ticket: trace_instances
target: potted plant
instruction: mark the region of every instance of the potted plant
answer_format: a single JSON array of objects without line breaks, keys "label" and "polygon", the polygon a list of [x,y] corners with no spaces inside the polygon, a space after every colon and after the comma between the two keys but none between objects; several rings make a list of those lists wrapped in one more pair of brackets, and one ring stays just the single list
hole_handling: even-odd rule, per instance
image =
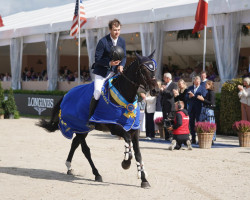
[{"label": "potted plant", "polygon": [[239,139],[239,143],[240,147],[250,147],[250,122],[245,120],[240,120],[242,121],[236,121],[233,125],[232,127],[235,132],[237,132]]},{"label": "potted plant", "polygon": [[160,138],[165,138],[164,126],[164,122],[163,117],[157,117],[154,121],[154,123],[158,126],[160,134]]},{"label": "potted plant", "polygon": [[207,149],[211,148],[213,136],[215,131],[216,131],[216,125],[215,123],[205,122],[197,122],[195,125],[195,129],[198,135],[199,147],[202,148]]}]

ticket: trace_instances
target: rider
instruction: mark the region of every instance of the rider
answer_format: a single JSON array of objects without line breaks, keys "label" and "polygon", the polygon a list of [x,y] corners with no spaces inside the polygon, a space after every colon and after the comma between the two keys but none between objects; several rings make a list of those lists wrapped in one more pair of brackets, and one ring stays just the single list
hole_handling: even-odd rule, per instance
[{"label": "rider", "polygon": [[[95,57],[95,62],[93,66],[94,70],[93,72],[95,77],[94,84],[94,93],[90,103],[89,114],[89,120],[92,115],[93,115],[99,99],[101,94],[101,90],[103,85],[106,80],[114,75],[114,74],[119,72],[122,73],[126,62],[126,48],[125,41],[123,38],[119,37],[120,35],[121,24],[119,20],[115,19],[111,21],[108,23],[110,34],[107,35],[101,39],[99,41],[96,48]],[[124,52],[124,57],[121,61],[119,60],[115,61],[110,59],[110,55],[111,47],[114,46],[119,46],[123,48]],[[94,128],[94,124],[89,122],[88,126],[92,129]]]}]

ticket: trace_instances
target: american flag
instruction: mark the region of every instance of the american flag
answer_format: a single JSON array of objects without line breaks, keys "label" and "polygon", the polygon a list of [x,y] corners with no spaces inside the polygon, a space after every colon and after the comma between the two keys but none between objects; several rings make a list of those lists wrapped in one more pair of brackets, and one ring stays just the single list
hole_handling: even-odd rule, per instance
[{"label": "american flag", "polygon": [[87,19],[83,16],[85,16],[84,7],[82,3],[82,0],[80,0],[80,6],[78,4],[78,0],[76,0],[75,10],[74,14],[73,21],[71,28],[70,34],[71,36],[75,36],[76,37],[77,32],[78,34],[78,8],[80,7],[80,29],[87,21]]}]

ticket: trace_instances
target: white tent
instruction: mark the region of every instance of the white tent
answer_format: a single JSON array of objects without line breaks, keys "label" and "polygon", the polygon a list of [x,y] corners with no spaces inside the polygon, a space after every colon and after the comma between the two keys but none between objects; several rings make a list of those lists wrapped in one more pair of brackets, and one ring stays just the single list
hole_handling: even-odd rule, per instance
[{"label": "white tent", "polygon": [[[118,0],[89,0],[84,2],[86,16],[88,23],[82,28],[87,29],[93,29],[105,27],[107,26],[108,21],[114,18],[118,18],[123,23],[123,33],[139,32],[139,28],[138,24],[160,21],[166,21],[164,28],[165,31],[188,29],[194,28],[194,17],[196,10],[198,0],[156,0],[145,0],[141,1],[135,0],[128,0],[124,1]],[[5,26],[0,28],[0,46],[9,45],[11,38],[24,37],[24,42],[40,41],[44,41],[44,34],[49,33],[68,31],[71,26],[74,9],[75,4],[72,3],[61,6],[41,9],[27,12],[22,12],[2,18]],[[209,7],[208,14],[211,15],[223,13],[228,13],[240,11],[245,11],[242,19],[242,23],[247,23],[250,16],[250,0],[209,0]],[[211,26],[211,21],[209,17],[208,26]]]},{"label": "white tent", "polygon": [[[135,0],[129,0],[125,1],[117,0],[90,0],[83,1],[85,8],[87,22],[82,29],[86,30],[80,35],[87,38],[87,42],[89,59],[93,53],[89,51],[95,43],[88,42],[93,40],[92,35],[98,35],[100,29],[108,26],[108,21],[117,17],[123,24],[122,33],[131,33],[140,32],[142,49],[143,54],[148,54],[153,48],[162,46],[163,40],[163,32],[188,29],[192,29],[195,23],[194,18],[198,0],[177,0],[173,1],[167,0],[145,0],[141,1]],[[9,16],[3,17],[3,22],[5,26],[0,28],[0,46],[10,45],[11,53],[12,55],[15,49],[15,55],[11,56],[11,68],[13,80],[17,79],[16,83],[12,82],[12,87],[19,88],[18,83],[20,66],[17,65],[22,57],[22,45],[25,43],[31,43],[45,41],[47,48],[50,46],[49,52],[53,51],[52,43],[57,46],[58,39],[70,39],[69,30],[71,26],[75,4],[67,4],[67,5],[19,13]],[[250,0],[208,0],[209,7],[208,10],[208,27],[216,27],[224,24],[223,15],[234,13],[240,13],[239,23],[250,23]],[[157,61],[161,64],[162,49],[159,49],[157,53],[158,56]],[[59,62],[56,60],[49,60],[50,64]],[[220,16],[221,20],[215,20],[214,16]],[[154,40],[152,44],[148,45],[148,40]],[[18,72],[15,78],[14,70]],[[173,45],[173,52],[177,51]],[[56,68],[51,71],[55,72]],[[86,37],[86,33],[89,37]],[[49,82],[53,82],[51,79]]]}]

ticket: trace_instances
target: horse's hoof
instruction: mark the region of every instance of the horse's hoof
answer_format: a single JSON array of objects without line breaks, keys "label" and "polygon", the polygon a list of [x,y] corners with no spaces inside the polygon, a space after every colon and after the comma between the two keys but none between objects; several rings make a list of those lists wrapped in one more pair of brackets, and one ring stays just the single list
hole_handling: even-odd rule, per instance
[{"label": "horse's hoof", "polygon": [[75,170],[71,169],[67,171],[67,175],[74,175],[74,171]]},{"label": "horse's hoof", "polygon": [[95,176],[95,181],[99,182],[103,182],[102,177],[103,176],[97,175],[99,176]]},{"label": "horse's hoof", "polygon": [[142,182],[141,184],[141,188],[148,189],[151,187],[149,183],[147,182]]},{"label": "horse's hoof", "polygon": [[122,168],[126,170],[130,168],[131,162],[131,160],[123,160],[121,166],[122,164]]}]

